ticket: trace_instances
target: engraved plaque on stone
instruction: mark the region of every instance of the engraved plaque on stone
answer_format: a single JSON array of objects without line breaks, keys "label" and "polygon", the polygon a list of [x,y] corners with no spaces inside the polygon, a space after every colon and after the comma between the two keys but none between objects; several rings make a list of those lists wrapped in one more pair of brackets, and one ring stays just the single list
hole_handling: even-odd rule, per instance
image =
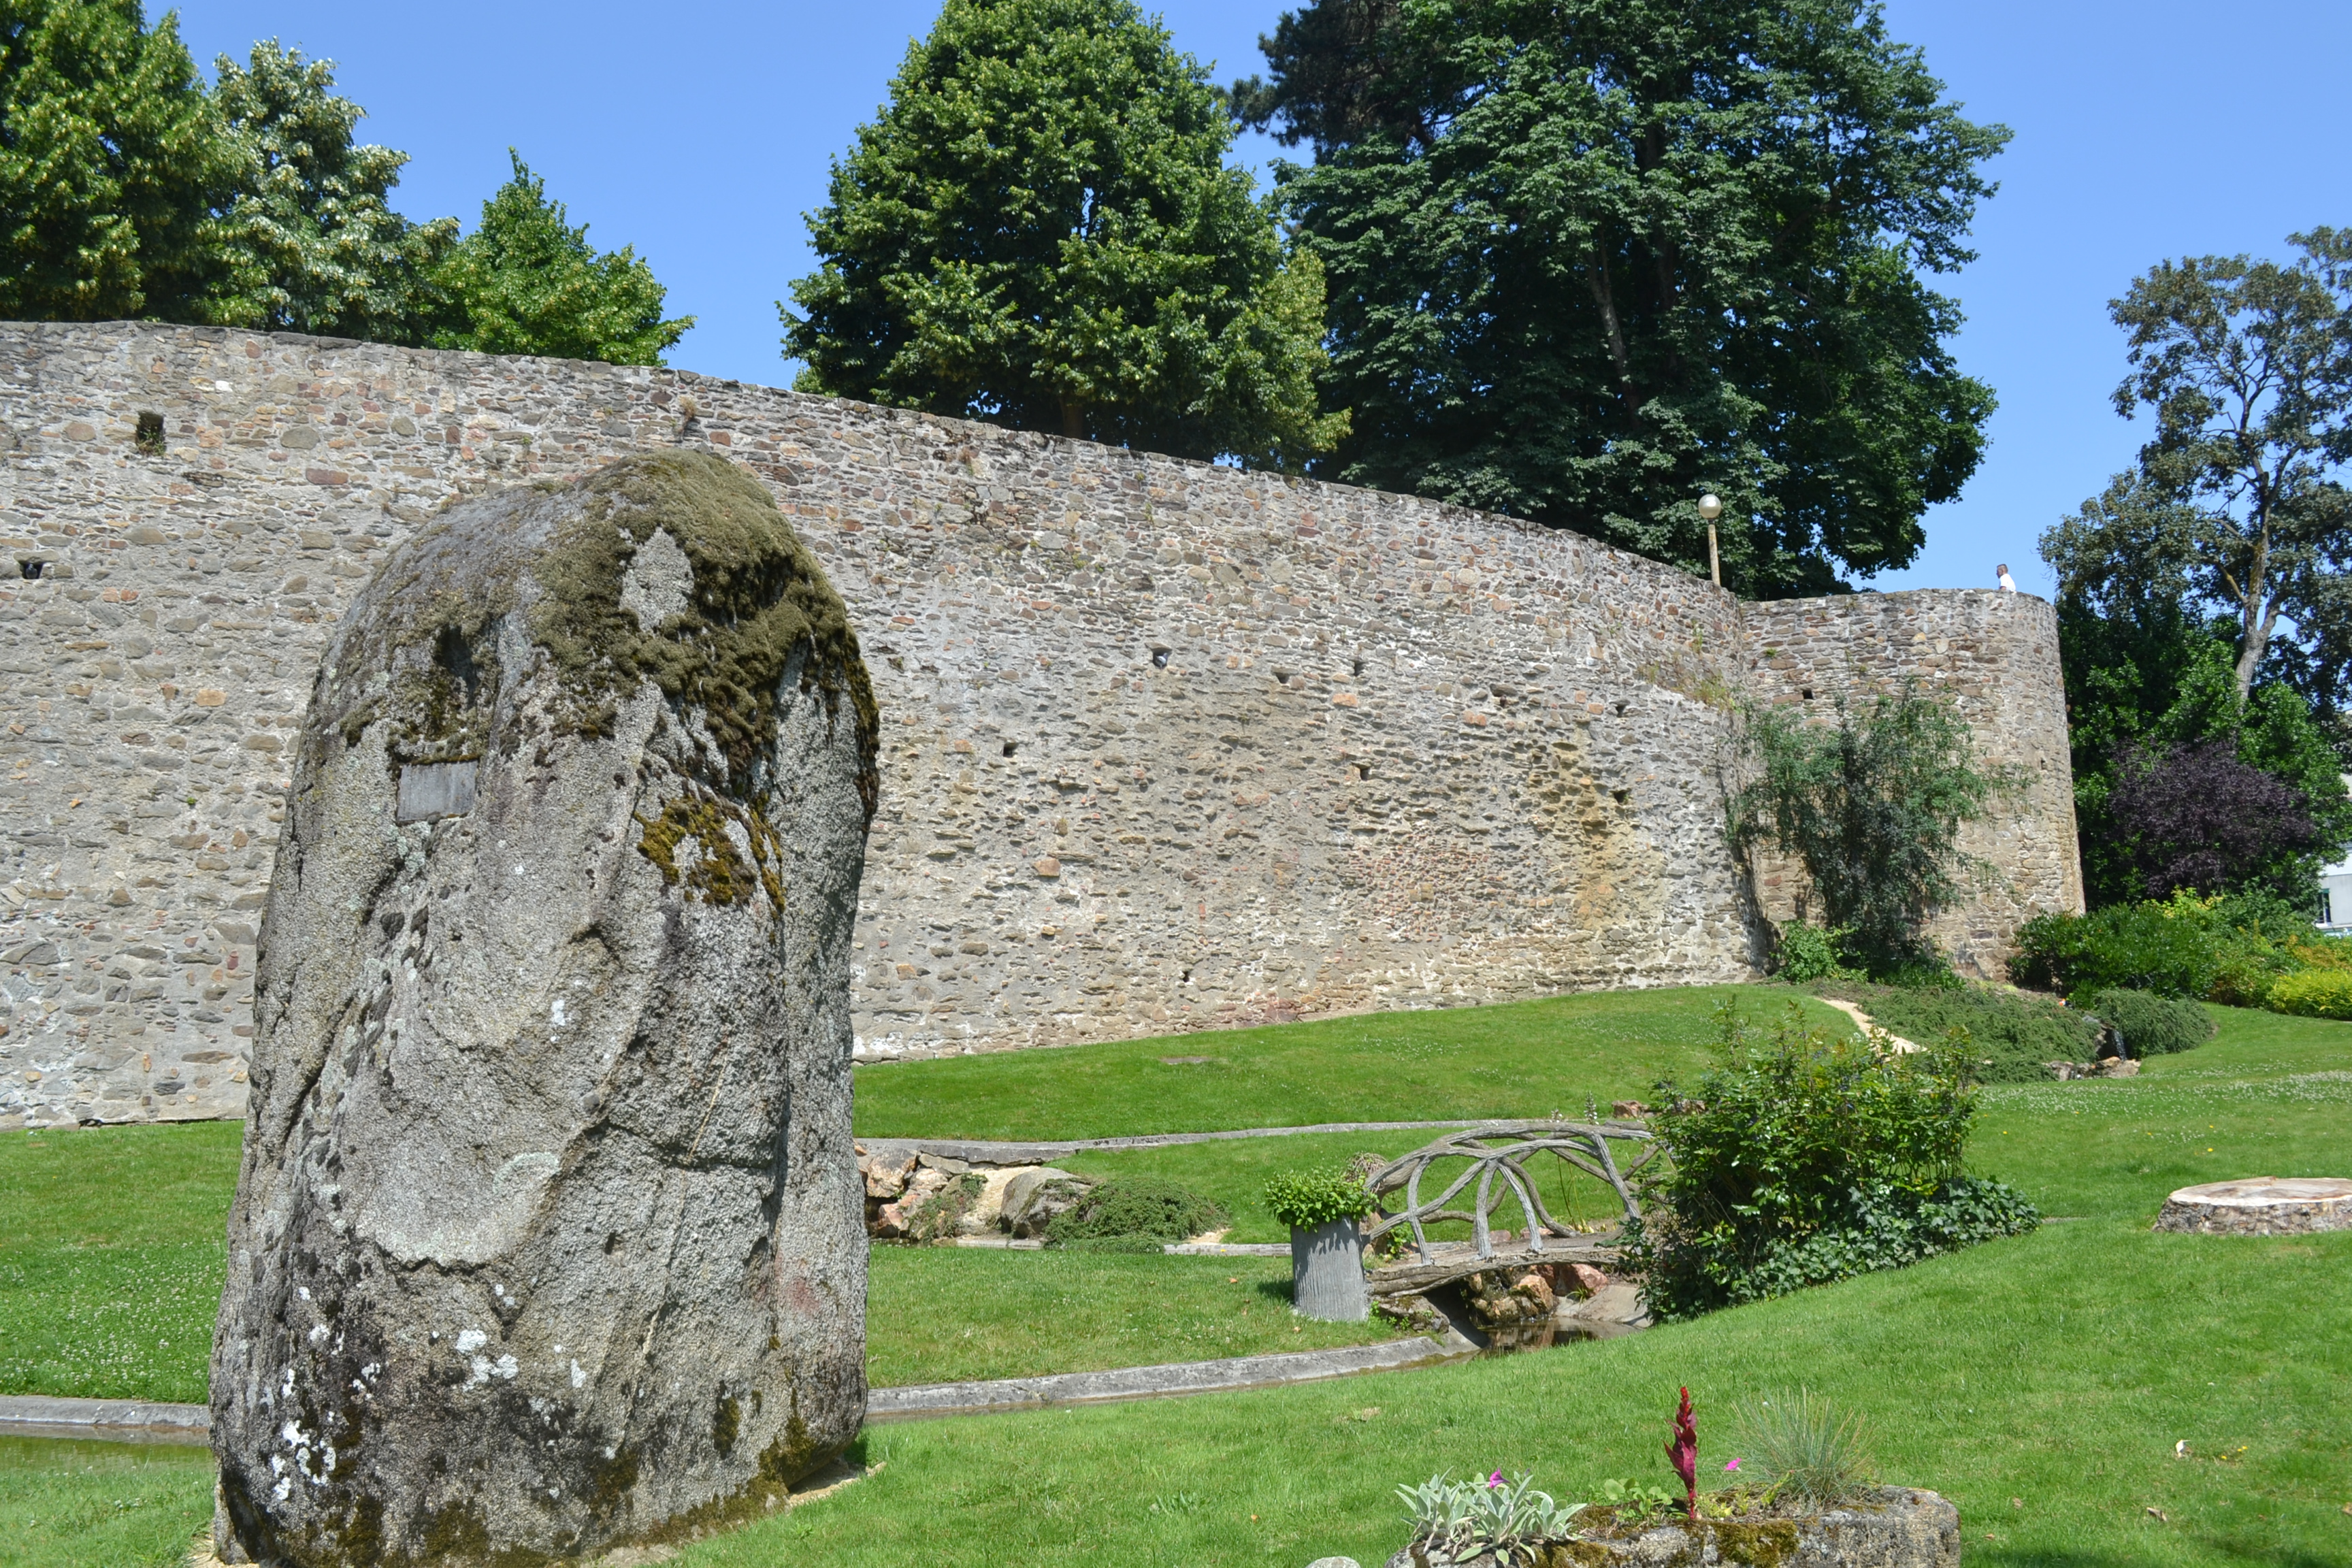
[{"label": "engraved plaque on stone", "polygon": [[406,823],[463,815],[472,811],[476,799],[478,761],[465,761],[404,765],[399,779],[395,811],[396,822]]}]

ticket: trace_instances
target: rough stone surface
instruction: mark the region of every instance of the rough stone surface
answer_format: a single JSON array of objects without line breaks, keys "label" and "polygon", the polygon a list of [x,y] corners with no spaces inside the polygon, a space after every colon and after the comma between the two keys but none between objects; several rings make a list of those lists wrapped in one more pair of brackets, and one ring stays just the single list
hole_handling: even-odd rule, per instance
[{"label": "rough stone surface", "polygon": [[1930,1490],[1884,1487],[1874,1500],[1815,1515],[1751,1523],[1704,1521],[1696,1528],[1666,1522],[1627,1540],[1579,1538],[1548,1544],[1506,1566],[1489,1552],[1456,1559],[1445,1553],[1407,1547],[1389,1559],[1385,1568],[1958,1568],[1961,1560],[1958,1510],[1951,1502]]},{"label": "rough stone surface", "polygon": [[[864,1408],[862,1199],[850,1142],[849,945],[872,790],[873,710],[840,603],[761,488],[719,459],[693,453],[620,463],[575,486],[518,489],[461,506],[396,551],[332,633],[292,753],[289,806],[260,935],[253,1089],[211,1377],[222,1558],[312,1565],[526,1563],[667,1535],[766,1507],[854,1436]],[[477,770],[470,810],[401,822],[403,774],[464,763]]]},{"label": "rough stone surface", "polygon": [[2352,1229],[2352,1180],[2324,1178],[2280,1178],[2266,1176],[2198,1185],[2177,1190],[2168,1197],[2153,1226],[2154,1230],[2206,1234],[2284,1235]]},{"label": "rough stone surface", "polygon": [[[453,500],[518,479],[568,479],[620,453],[718,452],[765,483],[857,616],[887,723],[880,794],[854,948],[853,1007],[863,1060],[1103,1040],[1355,1011],[1500,1000],[1570,989],[1741,978],[1758,950],[1751,905],[1722,841],[1721,743],[1744,682],[1786,689],[1919,670],[1951,688],[1992,745],[2053,742],[2050,776],[1987,841],[2013,892],[1952,919],[1977,962],[2024,907],[2073,907],[2071,798],[2049,607],[2022,595],[1910,593],[1743,607],[1707,583],[1578,537],[1433,503],[649,369],[441,353],[202,329],[116,323],[0,326],[0,569],[43,568],[0,583],[0,1125],[234,1115],[243,1110],[255,941],[306,686],[336,617],[383,558]],[[419,812],[456,805],[462,780],[417,775]],[[163,416],[162,455],[133,439],[146,411]],[[650,559],[634,593],[661,591]]]},{"label": "rough stone surface", "polygon": [[[1757,700],[1801,709],[1827,721],[1841,700],[1855,709],[1912,679],[1921,694],[1948,698],[1969,723],[1979,761],[2013,771],[2021,791],[1960,831],[1959,847],[1990,873],[1970,900],[1931,921],[1929,931],[1962,970],[2003,982],[2015,929],[2037,912],[2081,912],[2084,903],[2056,620],[2052,605],[2029,595],[1988,590],[1871,594],[1746,605],[1742,610],[1747,689]],[[1763,912],[1778,921],[1795,912],[1808,887],[1800,868],[1768,856],[1755,871]]]}]

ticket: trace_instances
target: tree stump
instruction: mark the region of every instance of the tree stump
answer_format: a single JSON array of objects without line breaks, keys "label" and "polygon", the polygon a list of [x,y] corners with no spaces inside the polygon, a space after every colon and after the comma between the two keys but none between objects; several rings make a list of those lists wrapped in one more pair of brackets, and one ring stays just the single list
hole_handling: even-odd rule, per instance
[{"label": "tree stump", "polygon": [[1369,1296],[1363,1267],[1363,1240],[1360,1220],[1349,1217],[1328,1221],[1311,1228],[1294,1226],[1291,1233],[1295,1310],[1301,1316],[1322,1321],[1361,1321],[1369,1316]]},{"label": "tree stump", "polygon": [[2352,1180],[2335,1178],[2281,1178],[2263,1176],[2185,1187],[2169,1194],[2152,1227],[2156,1231],[2268,1236],[2352,1229]]}]

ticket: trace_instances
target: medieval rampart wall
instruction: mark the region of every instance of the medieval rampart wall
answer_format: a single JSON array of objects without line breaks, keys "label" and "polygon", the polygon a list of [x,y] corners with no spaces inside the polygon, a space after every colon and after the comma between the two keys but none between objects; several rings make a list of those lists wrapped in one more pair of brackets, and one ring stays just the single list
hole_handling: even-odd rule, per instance
[{"label": "medieval rampart wall", "polygon": [[1690,983],[1749,973],[1754,923],[1724,845],[1720,769],[1730,701],[1746,674],[1739,605],[1711,585],[1584,539],[1412,499],[1269,476],[667,372],[118,322],[0,328],[0,1122],[234,1115],[241,1107],[254,948],[278,830],[288,752],[328,627],[386,551],[455,496],[573,474],[620,453],[682,444],[725,453],[763,479],[825,563],[856,616],[886,720],[882,794],[861,901],[855,1015],[864,1059],[1098,1040],[1374,1008],[1496,1000],[1580,987]]},{"label": "medieval rampart wall", "polygon": [[[1876,593],[1743,605],[1748,691],[1755,700],[1801,710],[1828,723],[1842,702],[1856,710],[1909,682],[1921,693],[1948,698],[1969,723],[1978,760],[2005,777],[2012,793],[1961,832],[1960,847],[1973,860],[1974,898],[1934,920],[1928,931],[1962,971],[2001,980],[2015,928],[2035,913],[2084,909],[2056,616],[2046,600],[1995,589]],[[1755,883],[1763,912],[1776,921],[1794,913],[1807,883],[1800,869],[1769,857],[1756,868]]]}]

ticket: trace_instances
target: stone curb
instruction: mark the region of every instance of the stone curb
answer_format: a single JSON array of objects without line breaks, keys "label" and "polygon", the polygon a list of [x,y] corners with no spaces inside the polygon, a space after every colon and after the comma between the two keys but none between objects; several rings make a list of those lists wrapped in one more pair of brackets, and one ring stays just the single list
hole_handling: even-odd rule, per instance
[{"label": "stone curb", "polygon": [[205,1405],[152,1402],[97,1400],[0,1395],[0,1436],[25,1436],[203,1446],[209,1442],[209,1411]]},{"label": "stone curb", "polygon": [[[1104,1403],[1317,1381],[1364,1373],[1430,1365],[1474,1356],[1478,1348],[1456,1331],[1360,1347],[1260,1355],[1090,1373],[872,1389],[868,1398],[867,1422],[978,1414],[1053,1405]],[[0,1436],[203,1445],[209,1442],[209,1412],[202,1405],[0,1395]]]},{"label": "stone curb", "polygon": [[1477,1348],[1458,1331],[1432,1336],[1360,1347],[1270,1354],[1091,1373],[872,1389],[868,1394],[867,1424],[927,1417],[975,1415],[1050,1406],[1115,1402],[1296,1384],[1368,1373],[1430,1365],[1475,1356]]},{"label": "stone curb", "polygon": [[1383,1131],[1472,1127],[1486,1124],[1473,1118],[1436,1121],[1347,1122],[1194,1132],[1140,1135],[1056,1142],[1008,1142],[940,1139],[857,1138],[858,1145],[866,1150],[924,1153],[985,1165],[1041,1164],[1071,1153],[1160,1148],[1214,1142],[1320,1133]]}]

